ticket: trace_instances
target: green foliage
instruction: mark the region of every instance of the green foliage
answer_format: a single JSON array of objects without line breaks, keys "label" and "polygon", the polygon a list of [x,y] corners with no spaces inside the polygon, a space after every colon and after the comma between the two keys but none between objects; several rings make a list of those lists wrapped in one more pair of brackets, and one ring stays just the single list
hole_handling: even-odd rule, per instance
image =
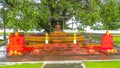
[{"label": "green foliage", "polygon": [[120,25],[120,18],[119,20],[120,14],[120,5],[119,7],[120,2],[117,2],[117,0],[106,0],[104,4],[101,5],[101,14],[102,22],[105,22],[103,23],[106,30],[107,29],[118,29]]},{"label": "green foliage", "polygon": [[[55,23],[59,21],[60,23],[64,23],[65,22],[70,19],[74,16],[76,18],[77,22],[81,23],[84,26],[94,26],[92,25],[98,22],[102,22],[105,29],[118,29],[120,25],[120,2],[119,2],[116,0],[79,0],[74,1],[76,0],[40,0],[40,2],[35,2],[35,0],[5,0],[4,8],[7,8],[3,10],[3,12],[4,18],[3,16],[4,21],[7,25],[9,28],[20,29],[25,31],[33,29],[39,29],[43,28],[44,29],[48,32],[50,31],[50,22],[54,28]],[[66,24],[65,28],[67,26]],[[63,18],[67,18],[65,19]],[[64,20],[64,22],[62,21]]]},{"label": "green foliage", "polygon": [[35,25],[39,25],[35,22],[38,22],[37,16],[39,15],[39,11],[36,9],[35,11],[35,6],[31,4],[33,4],[33,1],[32,0],[29,2],[25,0],[23,4],[23,0],[8,0],[9,3],[13,5],[12,6],[8,5],[7,8],[9,9],[3,11],[7,14],[5,14],[6,20],[6,24],[7,22],[8,27],[12,28],[25,30],[25,31],[35,28]]},{"label": "green foliage", "polygon": [[[82,23],[84,25],[93,25],[95,23],[100,21],[100,13],[99,15],[100,11],[99,12],[100,8],[99,10],[99,4],[96,4],[98,3],[94,0],[88,0],[87,3],[80,3],[82,4],[81,7],[81,8],[78,8],[76,14],[76,18],[77,16],[78,20],[82,21],[79,23]],[[84,7],[82,7],[82,6],[83,6]]]},{"label": "green foliage", "polygon": [[0,21],[0,30],[3,26],[3,25]]}]

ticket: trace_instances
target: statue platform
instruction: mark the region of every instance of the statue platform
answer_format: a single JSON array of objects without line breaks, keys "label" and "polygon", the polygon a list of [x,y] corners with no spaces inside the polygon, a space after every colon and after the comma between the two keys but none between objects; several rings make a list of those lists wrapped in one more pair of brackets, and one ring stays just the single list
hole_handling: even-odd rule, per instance
[{"label": "statue platform", "polygon": [[[112,36],[107,33],[102,36],[102,43],[97,43],[85,42],[85,40],[84,36],[81,36],[74,33],[73,35],[67,35],[64,31],[63,33],[60,29],[60,31],[56,31],[52,32],[49,34],[46,33],[46,35],[41,35],[33,36],[35,35],[29,36],[31,35],[27,36],[22,36],[17,33],[14,34],[16,35],[11,35],[9,39],[10,43],[7,44],[7,54],[10,55],[22,55],[28,53],[30,54],[28,55],[73,55],[90,54],[100,54],[101,52],[108,53],[112,53],[110,54],[117,53],[117,50],[113,48],[112,37]],[[110,44],[109,42],[110,40]]]}]

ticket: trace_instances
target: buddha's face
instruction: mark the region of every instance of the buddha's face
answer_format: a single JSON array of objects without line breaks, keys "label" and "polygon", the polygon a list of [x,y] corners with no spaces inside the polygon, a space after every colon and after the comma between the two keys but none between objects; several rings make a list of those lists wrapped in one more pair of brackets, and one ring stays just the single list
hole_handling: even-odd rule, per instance
[{"label": "buddha's face", "polygon": [[55,27],[55,31],[60,31],[61,30],[61,26],[60,26],[59,22],[57,22]]}]

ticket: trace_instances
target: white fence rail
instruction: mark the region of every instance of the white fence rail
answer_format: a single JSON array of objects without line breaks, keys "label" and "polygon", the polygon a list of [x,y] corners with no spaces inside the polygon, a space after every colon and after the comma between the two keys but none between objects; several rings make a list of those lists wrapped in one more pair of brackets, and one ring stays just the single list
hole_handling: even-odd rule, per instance
[{"label": "white fence rail", "polygon": [[[95,33],[102,34],[106,33],[107,30],[89,30],[91,31],[86,31],[86,33]],[[120,30],[109,30],[108,29],[109,33],[114,34],[120,34]]]},{"label": "white fence rail", "polygon": [[[102,34],[106,33],[107,30],[87,30],[84,32],[89,33],[95,33]],[[109,30],[108,29],[109,33],[114,34],[120,34],[120,30]],[[82,31],[74,30],[64,30],[64,32],[69,33],[77,32],[75,33],[80,32]]]}]

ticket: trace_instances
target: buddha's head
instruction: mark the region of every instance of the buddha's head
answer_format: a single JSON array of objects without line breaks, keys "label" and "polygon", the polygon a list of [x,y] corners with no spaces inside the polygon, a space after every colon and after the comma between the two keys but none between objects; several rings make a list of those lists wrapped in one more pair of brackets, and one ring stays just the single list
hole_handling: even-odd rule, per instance
[{"label": "buddha's head", "polygon": [[106,31],[106,35],[109,35],[109,33],[110,32]]},{"label": "buddha's head", "polygon": [[18,36],[19,33],[17,32],[19,31],[15,31],[15,36]]},{"label": "buddha's head", "polygon": [[59,25],[59,22],[57,22],[57,25]]}]

